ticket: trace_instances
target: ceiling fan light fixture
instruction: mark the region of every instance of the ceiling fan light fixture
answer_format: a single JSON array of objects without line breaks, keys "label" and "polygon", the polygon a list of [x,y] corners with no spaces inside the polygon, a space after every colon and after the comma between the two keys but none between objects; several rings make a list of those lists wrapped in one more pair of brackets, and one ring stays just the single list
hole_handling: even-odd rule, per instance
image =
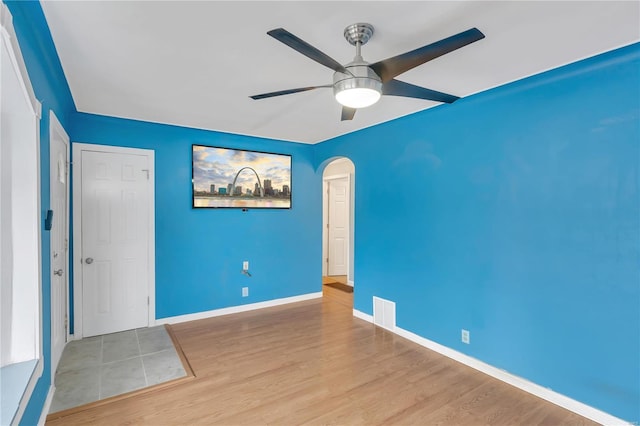
[{"label": "ceiling fan light fixture", "polygon": [[[342,105],[351,108],[362,108],[370,106],[374,104],[380,99],[382,92],[382,83],[376,75],[366,67],[360,66],[356,67],[348,67],[357,77],[353,77],[338,73],[334,77],[334,95],[337,101]],[[367,76],[358,76],[358,72],[365,75]]]},{"label": "ceiling fan light fixture", "polygon": [[335,98],[341,105],[352,108],[364,108],[373,105],[380,99],[381,95],[379,91],[367,87],[363,88],[352,88],[343,90],[335,93]]}]

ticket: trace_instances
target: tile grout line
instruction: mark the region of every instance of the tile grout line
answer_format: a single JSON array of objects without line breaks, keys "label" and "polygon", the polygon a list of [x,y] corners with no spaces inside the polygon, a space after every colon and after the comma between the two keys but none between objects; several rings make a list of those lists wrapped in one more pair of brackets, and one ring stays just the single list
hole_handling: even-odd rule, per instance
[{"label": "tile grout line", "polygon": [[135,329],[136,338],[138,345],[138,349],[144,377],[145,381],[145,386],[149,386],[149,384],[144,363],[142,356],[141,346],[140,345],[138,333],[138,329]]},{"label": "tile grout line", "polygon": [[131,360],[141,357],[140,353],[136,355],[132,356],[126,358],[118,359],[104,363],[101,365],[106,366],[124,361]]},{"label": "tile grout line", "polygon": [[[158,354],[163,352],[167,352],[172,350],[172,348],[166,348],[154,352],[150,352],[143,355],[146,356]],[[175,352],[175,349],[173,349],[173,352]]]}]

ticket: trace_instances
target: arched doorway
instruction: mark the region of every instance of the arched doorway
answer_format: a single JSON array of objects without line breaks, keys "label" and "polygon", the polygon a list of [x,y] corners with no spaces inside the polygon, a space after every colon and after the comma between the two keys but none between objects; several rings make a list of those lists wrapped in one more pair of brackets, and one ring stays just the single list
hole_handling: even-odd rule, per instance
[{"label": "arched doorway", "polygon": [[354,239],[354,189],[355,167],[352,161],[345,157],[340,157],[327,164],[323,172],[323,245],[322,249],[323,257],[322,269],[323,295],[343,304],[353,307],[354,273],[354,251],[353,247]]}]

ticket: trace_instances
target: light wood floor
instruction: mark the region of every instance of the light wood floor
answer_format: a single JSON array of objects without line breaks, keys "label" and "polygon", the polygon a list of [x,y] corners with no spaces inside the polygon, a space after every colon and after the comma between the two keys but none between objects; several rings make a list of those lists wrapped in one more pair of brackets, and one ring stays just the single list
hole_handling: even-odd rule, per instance
[{"label": "light wood floor", "polygon": [[172,327],[197,377],[180,384],[86,410],[46,423],[50,425],[99,424],[202,425],[295,425],[299,424],[370,425],[378,424],[459,425],[527,425],[594,424],[587,420],[354,317],[351,308],[328,297],[256,311],[178,324]]},{"label": "light wood floor", "polygon": [[[352,309],[353,305],[353,293],[350,293],[343,291],[324,285],[323,286],[323,299],[343,305],[348,308]],[[332,277],[323,276],[323,284],[334,282],[338,282],[343,284],[347,283],[347,276],[330,276]]]},{"label": "light wood floor", "polygon": [[347,276],[345,275],[336,275],[334,276],[323,276],[322,279],[323,284],[327,283],[336,282],[344,284],[347,284],[348,280]]}]

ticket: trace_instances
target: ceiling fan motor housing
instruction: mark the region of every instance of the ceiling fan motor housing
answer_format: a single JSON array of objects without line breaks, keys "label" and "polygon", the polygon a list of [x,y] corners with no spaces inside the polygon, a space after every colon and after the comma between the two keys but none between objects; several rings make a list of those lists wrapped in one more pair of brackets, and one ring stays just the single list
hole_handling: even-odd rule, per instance
[{"label": "ceiling fan motor housing", "polygon": [[353,89],[369,89],[381,93],[382,91],[382,82],[379,76],[369,67],[367,62],[363,61],[361,58],[357,58],[352,62],[344,66],[352,75],[339,72],[335,72],[333,78],[333,85],[334,95]]}]

